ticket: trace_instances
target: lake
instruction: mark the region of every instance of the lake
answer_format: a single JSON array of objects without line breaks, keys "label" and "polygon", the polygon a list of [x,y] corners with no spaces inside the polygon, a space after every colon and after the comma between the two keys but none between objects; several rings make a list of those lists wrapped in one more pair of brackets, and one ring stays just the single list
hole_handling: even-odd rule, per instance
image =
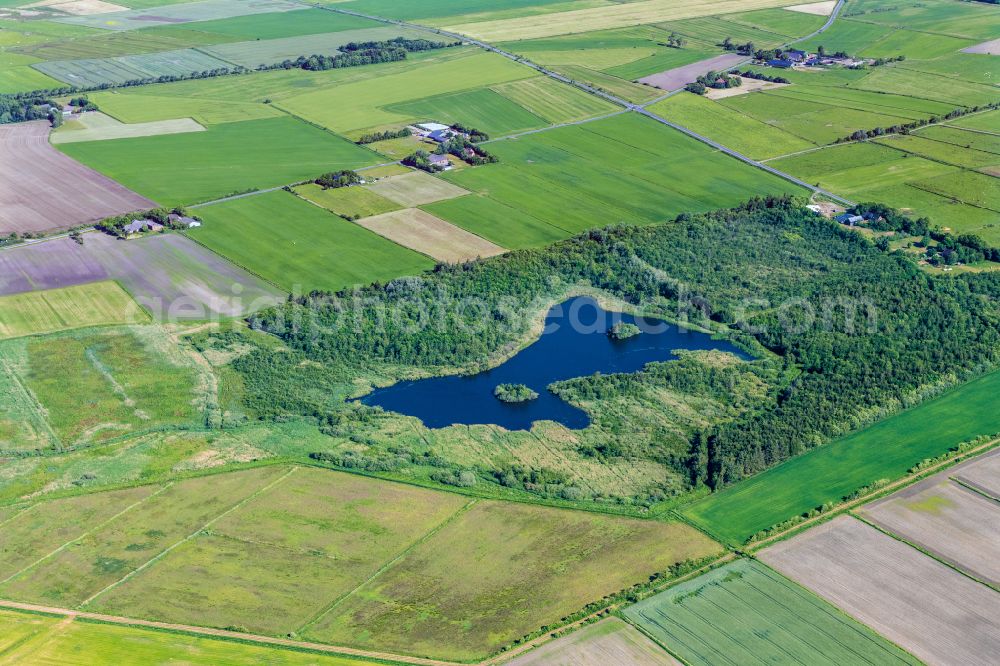
[{"label": "lake", "polygon": [[[591,297],[575,297],[555,306],[547,313],[544,331],[538,340],[496,368],[469,376],[445,376],[402,382],[376,390],[360,399],[364,404],[419,418],[427,427],[440,428],[455,424],[495,424],[510,430],[527,430],[535,420],[552,420],[572,429],[585,428],[591,422],[585,412],[567,403],[546,389],[553,382],[600,373],[629,373],[639,371],[649,362],[675,360],[674,350],[718,350],[732,353],[747,361],[751,357],[731,343],[714,339],[708,334],[678,327],[658,319],[637,317],[605,310]],[[540,394],[537,399],[520,403],[503,403],[492,394],[496,386],[503,383],[523,384]],[[624,340],[612,340],[606,332],[618,322],[636,324],[643,332]]]}]

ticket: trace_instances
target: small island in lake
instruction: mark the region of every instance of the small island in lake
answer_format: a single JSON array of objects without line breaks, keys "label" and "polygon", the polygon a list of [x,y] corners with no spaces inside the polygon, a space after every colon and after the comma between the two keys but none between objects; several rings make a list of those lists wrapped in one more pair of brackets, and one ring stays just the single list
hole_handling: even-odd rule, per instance
[{"label": "small island in lake", "polygon": [[613,340],[624,340],[638,335],[641,333],[641,329],[636,325],[632,323],[628,323],[620,322],[608,329],[607,336]]},{"label": "small island in lake", "polygon": [[499,400],[506,403],[517,403],[530,401],[538,398],[539,394],[523,384],[518,384],[506,383],[497,385],[494,391],[494,396]]}]

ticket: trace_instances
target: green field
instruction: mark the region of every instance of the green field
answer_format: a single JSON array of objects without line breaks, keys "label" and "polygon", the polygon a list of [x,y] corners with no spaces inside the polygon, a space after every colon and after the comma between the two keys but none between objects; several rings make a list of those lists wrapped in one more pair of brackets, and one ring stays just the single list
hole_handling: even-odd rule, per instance
[{"label": "green field", "polygon": [[[703,47],[714,47],[728,37],[735,43],[752,42],[762,48],[774,48],[788,41],[789,35],[779,33],[759,26],[731,20],[726,16],[709,16],[658,24],[659,27],[669,32],[676,32]],[[810,31],[805,29],[804,35]],[[741,15],[747,17],[750,13]]]},{"label": "green field", "polygon": [[573,80],[584,81],[599,89],[603,90],[628,101],[639,103],[648,102],[658,97],[662,91],[648,86],[639,85],[612,75],[582,66],[569,64],[557,66],[551,69]]},{"label": "green field", "polygon": [[426,38],[434,36],[423,31],[375,24],[373,27],[329,33],[303,35],[273,39],[227,43],[199,49],[227,62],[251,68],[294,60],[300,56],[321,55],[337,55],[339,47],[352,42],[360,43],[393,39],[400,36],[410,38]]},{"label": "green field", "polygon": [[472,91],[452,93],[386,106],[384,110],[421,121],[441,122],[447,124],[459,123],[466,126],[482,130],[495,137],[545,126],[547,122],[504,96],[489,89],[480,89]]},{"label": "green field", "polygon": [[346,217],[367,217],[401,209],[399,205],[363,187],[349,187],[325,189],[313,183],[294,187],[295,193],[301,197],[338,215]]},{"label": "green field", "polygon": [[994,134],[971,131],[948,125],[938,125],[924,128],[917,133],[918,136],[943,142],[958,146],[991,153],[998,157],[993,158],[1000,161],[1000,133]]},{"label": "green field", "polygon": [[981,435],[1000,432],[1000,372],[994,372],[862,430],[808,452],[685,508],[682,512],[686,517],[718,537],[732,543],[742,543],[754,534],[825,503],[836,500],[878,480],[899,478],[913,465],[927,458],[943,454],[950,447]]},{"label": "green field", "polygon": [[471,195],[423,206],[425,210],[471,232],[482,236],[495,243],[511,248],[523,248],[541,246],[563,239],[568,235],[567,231],[535,217],[519,209],[513,208],[485,195]]},{"label": "green field", "polygon": [[[899,150],[932,160],[971,169],[1000,164],[1000,154],[978,150],[971,145],[976,136],[970,134],[969,142],[965,145],[957,145],[953,143],[933,139],[934,133],[922,132],[917,134],[889,137],[877,141]],[[988,134],[983,136],[988,139]]]},{"label": "green field", "polygon": [[946,198],[962,202],[980,208],[1000,213],[1000,178],[993,177],[985,174],[967,171],[959,171],[911,183],[915,187],[939,195]]},{"label": "green field", "polygon": [[280,191],[212,205],[198,210],[206,224],[188,233],[190,237],[228,259],[288,291],[306,293],[314,289],[338,290],[349,286],[387,280],[403,275],[413,275],[433,267],[433,261],[285,192]]},{"label": "green field", "polygon": [[0,297],[0,339],[47,333],[69,329],[103,325],[144,323],[149,321],[149,315],[115,282],[107,281],[85,285],[25,293]]},{"label": "green field", "polygon": [[236,102],[169,95],[155,95],[154,91],[164,90],[164,85],[93,93],[87,96],[100,107],[101,111],[125,123],[140,123],[183,118],[191,118],[203,125],[220,124],[287,116],[283,112],[269,105],[253,102]]},{"label": "green field", "polygon": [[810,33],[822,26],[825,21],[826,17],[780,9],[764,9],[745,13],[727,14],[723,18],[729,22],[747,25],[783,35],[790,38],[796,38]]},{"label": "green field", "polygon": [[264,663],[275,666],[363,666],[376,663],[354,658],[284,649],[179,633],[68,619],[60,617],[0,610],[0,652],[7,657],[25,658],[39,664],[57,664],[72,663],[78,666],[100,666],[108,664],[163,664],[181,662],[194,666],[236,666],[249,663]]},{"label": "green field", "polygon": [[[91,27],[116,31],[132,30],[180,22],[194,23],[255,14],[265,14],[287,11],[302,10],[304,6],[284,0],[260,0],[251,4],[232,0],[208,0],[197,3],[163,3],[158,0],[138,0],[136,9],[114,12],[112,16],[105,14],[95,14],[59,17],[57,21],[71,25]],[[150,12],[146,9],[153,6],[157,7],[156,12]]]},{"label": "green field", "polygon": [[155,78],[161,76],[184,76],[197,72],[231,67],[228,62],[197,49],[181,49],[157,53],[120,56],[112,58],[57,61],[48,61],[34,64],[33,67],[46,75],[72,86],[85,87],[97,87],[103,85],[118,85],[130,81]]},{"label": "green field", "polygon": [[130,329],[102,329],[98,331],[84,331],[8,341],[0,352],[8,368],[12,370],[37,401],[51,429],[64,445],[102,441],[134,430],[197,423],[201,414],[201,398],[197,384],[198,377],[190,362],[174,348],[164,345],[161,330],[153,327]]},{"label": "green field", "polygon": [[1000,25],[1000,18],[994,8],[986,4],[976,3],[964,3],[958,4],[945,0],[935,0],[909,4],[900,4],[888,2],[878,2],[873,6],[864,7],[856,6],[849,9],[847,13],[853,20],[896,26],[905,26],[913,29],[953,35],[982,41],[994,38]]},{"label": "green field", "polygon": [[834,666],[850,663],[893,664],[920,664],[918,660],[812,593],[755,560],[741,559],[626,608],[623,613],[625,617],[689,664],[706,666],[723,663],[803,663]]},{"label": "green field", "polygon": [[[858,129],[884,127],[907,122],[912,119],[913,114],[909,111],[905,115],[895,115],[895,110],[874,108],[866,103],[853,103],[854,107],[844,106],[842,102],[827,103],[826,99],[819,99],[807,96],[792,96],[781,94],[786,90],[794,91],[794,85],[789,88],[726,98],[719,101],[722,105],[816,144],[831,143],[849,135]],[[713,136],[725,144],[729,136]]]},{"label": "green field", "polygon": [[709,99],[695,95],[683,93],[648,107],[650,111],[703,135],[711,137],[723,144],[755,159],[764,159],[813,148],[816,144],[750,117]]},{"label": "green field", "polygon": [[957,127],[990,132],[995,133],[1000,133],[1000,110],[995,110],[990,112],[977,114],[951,121],[949,124]]},{"label": "green field", "polygon": [[[954,109],[954,105],[915,97],[824,85],[796,82],[795,85],[767,91],[766,96],[776,109],[781,109],[782,104],[791,104],[788,99],[822,104],[831,107],[840,107],[863,111],[871,111],[904,118],[917,119],[946,114]],[[817,77],[824,77],[829,72],[822,72]],[[834,109],[830,110],[831,115],[838,112]],[[775,114],[774,119],[779,119],[781,115]],[[811,110],[806,106],[805,111]]]},{"label": "green field", "polygon": [[62,87],[63,83],[44,74],[27,65],[0,67],[0,94],[7,93],[27,92],[42,89],[50,89]]},{"label": "green field", "polygon": [[997,182],[995,178],[906,152],[895,147],[927,150],[927,146],[933,147],[935,158],[947,157],[955,161],[967,161],[970,155],[980,155],[980,162],[997,162],[987,157],[992,153],[982,153],[942,142],[919,139],[921,132],[911,136],[888,138],[879,142],[850,143],[831,147],[805,154],[774,160],[770,164],[791,174],[858,201],[880,201],[903,210],[909,214],[928,217],[934,225],[951,228],[958,233],[975,233],[993,242],[1000,240],[999,216],[996,211],[996,194],[989,194]]},{"label": "green field", "polygon": [[615,105],[602,99],[556,81],[548,77],[537,77],[494,86],[492,89],[546,121],[553,124],[579,120],[613,112],[619,109]]},{"label": "green field", "polygon": [[260,14],[254,14],[200,22],[195,25],[167,26],[139,30],[136,35],[147,35],[153,32],[166,36],[181,33],[195,32],[228,37],[231,39],[219,41],[244,41],[277,39],[305,35],[328,33],[377,27],[383,24],[366,19],[332,12],[317,8],[285,12],[275,12]]},{"label": "green field", "polygon": [[164,26],[164,27],[116,33],[104,31],[71,40],[59,39],[16,47],[18,53],[28,54],[43,60],[52,61],[105,58],[168,51],[174,51],[190,47],[208,45],[229,41],[233,41],[237,38],[219,34],[212,34],[180,26]]},{"label": "green field", "polygon": [[502,57],[480,52],[457,49],[440,60],[427,63],[422,67],[401,66],[382,71],[375,68],[356,68],[366,70],[362,78],[282,100],[279,106],[316,123],[340,132],[356,129],[403,123],[418,119],[413,113],[403,113],[390,110],[396,105],[454,92],[469,91],[497,84],[532,77],[533,72]]},{"label": "green field", "polygon": [[170,205],[195,203],[236,192],[282,185],[315,177],[324,172],[373,164],[380,158],[374,153],[293,118],[284,117],[210,126],[206,132],[91,142],[60,144],[59,148],[72,157],[162,204]]},{"label": "green field", "polygon": [[[490,144],[490,150],[499,156],[500,164],[446,173],[444,178],[481,195],[478,199],[461,198],[427,207],[434,214],[505,247],[544,244],[561,230],[563,238],[587,229],[619,223],[644,224],[666,220],[683,211],[709,210],[732,204],[754,194],[797,191],[795,187],[713,151],[679,133],[633,114],[627,114],[585,124]],[[496,218],[509,216],[508,208],[514,210],[515,221],[527,221],[525,229],[515,228],[513,238],[505,238],[506,229],[519,225],[501,221],[502,227],[496,226]],[[714,176],[722,169],[728,175],[723,182]],[[506,207],[491,213],[486,208],[499,204]]]},{"label": "green field", "polygon": [[873,70],[858,81],[850,83],[849,87],[866,90],[918,97],[951,104],[956,107],[988,104],[996,101],[996,93],[994,87],[945,76],[924,73],[901,67],[885,66]]}]

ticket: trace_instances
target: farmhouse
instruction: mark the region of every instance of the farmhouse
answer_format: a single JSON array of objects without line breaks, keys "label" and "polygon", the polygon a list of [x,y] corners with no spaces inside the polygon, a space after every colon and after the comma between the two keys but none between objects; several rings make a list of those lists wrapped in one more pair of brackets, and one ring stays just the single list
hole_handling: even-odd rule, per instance
[{"label": "farmhouse", "polygon": [[793,50],[795,49],[784,52],[784,58],[795,63],[801,63],[807,60],[809,56],[807,52],[800,50]]},{"label": "farmhouse", "polygon": [[123,232],[126,234],[131,234],[143,232],[149,230],[154,230],[160,226],[153,221],[148,219],[139,219],[131,222],[123,227]]},{"label": "farmhouse", "polygon": [[173,224],[189,228],[201,227],[201,222],[193,218],[179,215],[175,213],[168,214],[168,218]]},{"label": "farmhouse", "polygon": [[854,226],[865,221],[865,217],[849,213],[845,213],[837,216],[835,220],[842,224],[847,224],[850,226]]},{"label": "farmhouse", "polygon": [[444,170],[449,170],[453,168],[451,163],[446,155],[432,154],[429,156],[429,160],[432,165],[440,167]]}]

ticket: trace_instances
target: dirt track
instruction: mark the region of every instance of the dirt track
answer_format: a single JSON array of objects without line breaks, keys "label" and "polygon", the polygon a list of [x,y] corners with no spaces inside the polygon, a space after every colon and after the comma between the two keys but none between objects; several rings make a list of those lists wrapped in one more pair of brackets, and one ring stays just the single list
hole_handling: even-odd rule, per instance
[{"label": "dirt track", "polygon": [[149,621],[54,607],[0,600],[0,608],[52,614],[76,618],[95,620],[115,624],[165,630],[180,631],[197,635],[229,638],[282,647],[305,649],[339,655],[352,656],[426,666],[459,666],[453,662],[441,661],[320,644],[236,632],[218,629]]},{"label": "dirt track", "polygon": [[66,156],[51,146],[48,141],[49,125],[48,121],[34,121],[0,126],[0,234],[48,232],[97,221],[103,218],[139,209],[155,207],[155,203]]}]

